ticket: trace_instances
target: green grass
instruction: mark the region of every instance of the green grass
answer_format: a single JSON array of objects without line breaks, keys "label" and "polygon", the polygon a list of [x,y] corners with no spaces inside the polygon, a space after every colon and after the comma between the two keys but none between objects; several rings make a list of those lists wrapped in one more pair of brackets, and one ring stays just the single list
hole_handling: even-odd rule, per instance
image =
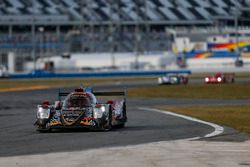
[{"label": "green grass", "polygon": [[151,97],[160,98],[185,98],[206,99],[250,99],[250,84],[246,84],[236,83],[234,84],[200,84],[178,85],[168,85],[149,87],[145,87],[135,88],[129,89],[128,93],[130,97],[148,97],[153,98]]},{"label": "green grass", "polygon": [[123,78],[118,78],[115,77],[111,78],[94,78],[96,79],[88,78],[64,78],[60,79],[56,78],[48,79],[19,79],[21,80],[17,79],[18,80],[12,79],[14,80],[4,79],[0,80],[0,90],[3,89],[19,87],[40,86],[57,87],[55,88],[64,87],[76,87],[82,85],[87,86],[100,83],[117,82],[122,82],[138,80],[148,80],[152,78],[150,77],[143,77],[135,78],[131,77]]},{"label": "green grass", "polygon": [[[99,83],[116,82],[121,81],[119,82],[127,81],[146,80],[157,80],[157,77],[127,77],[123,78],[115,77],[111,77],[109,78],[94,78],[96,79],[90,78],[66,78],[58,79],[60,78],[46,79],[30,79],[32,80],[24,79],[19,79],[15,80],[3,79],[0,80],[0,89],[7,88],[20,87],[24,87],[40,85],[52,87],[65,87],[78,86],[82,84],[87,85],[89,85]],[[209,73],[202,73],[198,74],[194,74],[190,75],[190,78],[195,79],[203,79],[205,76],[210,75],[214,75],[214,72],[213,74]],[[239,78],[250,78],[250,73],[236,73],[236,79]]]},{"label": "green grass", "polygon": [[225,126],[231,127],[240,131],[241,132],[245,132],[250,133],[250,105],[235,105],[231,106],[200,106],[180,107],[164,107],[160,109],[162,109],[174,112],[181,114],[199,118],[199,119],[211,122]]},{"label": "green grass", "polygon": [[[209,85],[201,83],[201,84],[176,85],[170,85],[158,86],[158,85],[150,87],[142,87],[132,88],[128,89],[128,95],[131,97],[169,98],[194,98],[199,99],[197,98],[206,99],[250,99],[250,84],[243,84],[239,83],[229,84],[211,84]],[[99,78],[95,79],[87,78],[81,78],[59,79],[43,79],[21,80],[10,80],[6,79],[4,80],[0,80],[0,91],[5,89],[18,87],[41,86],[46,86],[54,88],[65,87],[77,87],[82,84],[85,86],[96,84],[102,84],[110,82],[121,82],[141,80],[155,80],[157,79],[152,77],[148,77],[132,78],[128,77],[126,78]]]}]

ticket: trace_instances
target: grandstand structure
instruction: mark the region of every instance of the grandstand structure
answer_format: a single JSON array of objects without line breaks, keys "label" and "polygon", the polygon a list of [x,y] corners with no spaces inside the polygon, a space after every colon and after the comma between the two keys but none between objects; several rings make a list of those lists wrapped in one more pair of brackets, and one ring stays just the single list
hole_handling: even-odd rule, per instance
[{"label": "grandstand structure", "polygon": [[20,55],[25,55],[23,59],[36,59],[43,56],[49,56],[66,52],[82,52],[86,53],[91,52],[145,52],[164,51],[169,50],[173,36],[167,30],[168,27],[173,29],[183,27],[187,28],[200,27],[211,27],[223,23],[223,25],[231,24],[235,17],[248,16],[246,12],[241,11],[241,9],[250,7],[250,0],[0,0],[0,45],[1,53],[12,51],[16,52]]},{"label": "grandstand structure", "polygon": [[62,24],[66,25],[73,24],[78,24],[83,22],[89,24],[90,22],[94,22],[94,24],[109,23],[110,20],[120,21],[124,24],[134,24],[135,21],[148,21],[149,23],[160,24],[196,24],[211,23],[213,17],[223,16],[227,17],[231,16],[230,10],[236,7],[240,8],[249,6],[248,0],[0,0],[0,12],[1,16],[0,20],[1,24],[25,24],[23,25],[30,24],[34,18],[37,24],[46,24],[53,25]]}]

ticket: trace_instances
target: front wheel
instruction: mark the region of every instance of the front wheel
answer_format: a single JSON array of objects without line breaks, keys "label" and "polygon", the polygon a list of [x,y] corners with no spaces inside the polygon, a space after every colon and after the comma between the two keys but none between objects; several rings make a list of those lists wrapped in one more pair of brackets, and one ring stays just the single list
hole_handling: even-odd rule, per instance
[{"label": "front wheel", "polygon": [[51,128],[48,127],[48,122],[46,125],[42,126],[38,126],[36,130],[41,133],[51,132]]}]

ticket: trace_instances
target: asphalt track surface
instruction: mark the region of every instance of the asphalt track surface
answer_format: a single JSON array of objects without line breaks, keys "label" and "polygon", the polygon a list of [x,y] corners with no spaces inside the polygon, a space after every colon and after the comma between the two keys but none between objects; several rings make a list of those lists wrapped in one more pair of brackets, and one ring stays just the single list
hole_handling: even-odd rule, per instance
[{"label": "asphalt track surface", "polygon": [[[152,107],[156,105],[183,105],[206,104],[249,104],[249,100],[212,100],[174,99],[149,99],[143,98],[137,99],[133,98],[128,100],[128,122],[125,128],[121,129],[114,129],[108,132],[101,132],[81,130],[62,130],[51,133],[42,133],[36,132],[33,124],[35,120],[36,111],[36,105],[40,103],[45,99],[51,101],[57,100],[58,89],[49,89],[45,90],[39,90],[4,93],[0,93],[0,156],[8,156],[45,153],[83,150],[106,147],[132,145],[160,141],[177,140],[203,136],[215,130],[212,127],[180,118],[159,113],[140,110],[139,107]],[[97,90],[109,89],[114,86],[109,85],[102,86],[96,86]],[[140,86],[142,83],[137,84],[132,82],[133,83],[124,83],[129,87]],[[120,83],[112,83],[115,85],[120,85]],[[150,85],[152,83],[143,83],[146,85]]]}]

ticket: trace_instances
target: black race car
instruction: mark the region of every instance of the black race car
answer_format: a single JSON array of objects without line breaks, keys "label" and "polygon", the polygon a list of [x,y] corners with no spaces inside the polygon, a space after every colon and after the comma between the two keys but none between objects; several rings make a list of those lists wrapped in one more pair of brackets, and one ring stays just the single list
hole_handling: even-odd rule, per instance
[{"label": "black race car", "polygon": [[[59,100],[52,105],[47,101],[45,101],[41,104],[37,106],[37,119],[35,125],[38,131],[42,132],[49,131],[53,129],[66,128],[84,128],[102,130],[106,131],[111,130],[113,126],[123,127],[127,121],[125,91],[121,92],[94,92],[88,88],[80,88],[70,93],[59,93]],[[123,99],[109,100],[104,103],[98,102],[96,96],[123,96]],[[62,101],[62,97],[67,97],[65,98]]]}]

